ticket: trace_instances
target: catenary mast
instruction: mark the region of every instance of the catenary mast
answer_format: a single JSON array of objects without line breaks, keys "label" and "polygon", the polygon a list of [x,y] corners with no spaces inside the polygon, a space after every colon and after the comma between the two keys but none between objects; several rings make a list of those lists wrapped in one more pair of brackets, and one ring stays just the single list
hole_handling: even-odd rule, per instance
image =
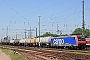
[{"label": "catenary mast", "polygon": [[82,0],[82,35],[86,34],[85,33],[85,27],[84,16],[84,0]]}]

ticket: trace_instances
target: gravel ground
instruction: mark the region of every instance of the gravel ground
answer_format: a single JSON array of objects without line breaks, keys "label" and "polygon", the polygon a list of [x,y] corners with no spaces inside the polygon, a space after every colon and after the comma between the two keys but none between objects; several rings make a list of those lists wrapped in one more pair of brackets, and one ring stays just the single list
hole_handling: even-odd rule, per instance
[{"label": "gravel ground", "polygon": [[[82,54],[78,54],[65,52],[59,52],[45,51],[44,50],[42,51],[43,50],[37,51],[32,51],[34,50],[27,52],[19,51],[31,60],[90,60],[90,55]],[[50,59],[51,55],[52,56],[57,58],[51,59]]]},{"label": "gravel ground", "polygon": [[11,60],[10,56],[7,55],[0,50],[0,60]]},{"label": "gravel ground", "polygon": [[[24,56],[27,57],[29,60],[90,60],[90,49],[87,50],[61,50],[61,49],[47,49],[47,48],[29,48],[27,47],[27,49],[26,48],[18,49],[17,51],[23,54]],[[54,59],[52,59],[53,57],[55,57]],[[14,48],[14,49],[16,49]],[[78,54],[79,53],[79,54]],[[83,53],[83,54],[82,53]],[[51,58],[51,59],[50,59]]]}]

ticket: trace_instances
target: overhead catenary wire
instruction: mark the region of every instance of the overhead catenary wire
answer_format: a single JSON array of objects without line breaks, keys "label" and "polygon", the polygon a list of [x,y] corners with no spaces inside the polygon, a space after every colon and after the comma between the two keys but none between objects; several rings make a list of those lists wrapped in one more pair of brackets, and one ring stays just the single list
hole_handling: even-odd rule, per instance
[{"label": "overhead catenary wire", "polygon": [[[25,16],[21,15],[21,13],[19,13],[13,9],[5,0],[3,0],[5,3],[12,10],[18,15],[21,16],[23,19],[25,19],[25,20],[30,20],[26,18]],[[48,0],[36,6],[31,9],[36,8],[36,7],[39,7],[40,5],[42,5],[48,2],[48,1],[50,1],[50,0]],[[25,11],[21,12],[24,13]],[[29,10],[29,9],[28,10]],[[27,10],[26,10],[27,11]],[[11,18],[11,17],[10,18]]]},{"label": "overhead catenary wire", "polygon": [[[35,13],[39,11],[42,11],[47,10],[57,5],[65,3],[68,1],[69,1],[71,0],[67,0],[63,2],[59,2],[53,5],[46,7],[43,8],[39,10],[37,9],[36,11],[29,13],[30,14]],[[29,14],[26,15],[24,16],[28,16],[27,15]],[[47,0],[46,2],[48,2]],[[43,5],[42,3],[41,5]]]},{"label": "overhead catenary wire", "polygon": [[[13,7],[11,7],[3,0],[9,7],[18,14],[16,11],[11,8]],[[25,18],[21,15],[19,14],[21,16],[25,19],[27,18]],[[56,4],[52,6],[58,5]],[[68,9],[64,11],[70,10]],[[54,16],[56,15],[54,14],[53,14]],[[67,1],[66,0],[66,2],[67,2]],[[45,9],[46,9],[46,8],[45,7]],[[71,9],[71,8],[70,7],[70,9]]]},{"label": "overhead catenary wire", "polygon": [[[66,16],[63,16],[63,19],[61,15],[60,17],[61,18],[57,20],[67,20],[67,18],[71,17],[71,16],[79,14],[80,10],[79,11],[75,11],[78,9],[74,9],[76,10]],[[72,20],[74,19],[74,20],[81,17],[82,16],[77,16],[79,17],[71,18],[69,19]],[[89,9],[87,8],[84,10],[87,11]],[[84,15],[87,16],[89,15]]]},{"label": "overhead catenary wire", "polygon": [[3,0],[10,9],[14,11],[17,15],[21,16],[23,19],[28,20],[30,20],[26,18],[13,9],[5,0]]},{"label": "overhead catenary wire", "polygon": [[[25,20],[26,18],[21,15],[17,12],[10,6],[8,5],[10,4],[7,4],[8,3],[3,0],[5,2],[10,8],[11,9],[17,14],[24,18]],[[55,4],[49,7],[46,8],[48,8],[58,5],[60,3],[56,3],[58,4]],[[64,1],[63,3],[67,2],[68,1]],[[44,9],[46,9],[45,7]],[[29,19],[28,21],[30,21]],[[43,9],[42,8],[42,10],[43,10]]]},{"label": "overhead catenary wire", "polygon": [[[14,12],[24,18],[24,19],[27,19],[13,9],[12,9],[12,7],[9,6],[9,4],[6,3],[6,2],[3,0]],[[60,3],[55,4],[49,7],[48,8],[58,5]],[[64,3],[68,1],[63,2]],[[46,9],[46,8],[45,8]],[[42,10],[43,10],[43,9]],[[28,20],[28,19],[27,20]]]},{"label": "overhead catenary wire", "polygon": [[[30,14],[35,13],[42,10],[42,11],[45,10],[50,9],[52,7],[57,5],[61,3],[62,4],[70,0],[67,0],[62,3],[60,2],[48,7],[44,8],[40,10],[38,10],[34,12],[28,13]],[[28,15],[29,14],[22,16],[24,15],[22,15],[16,11],[4,0],[3,0],[7,5],[9,8],[13,10],[13,11],[24,19],[26,20],[30,20],[26,18],[24,17]],[[44,2],[39,5],[38,5],[35,7],[33,7],[35,8],[46,3],[47,2],[51,0],[48,0]],[[10,16],[10,18],[11,18],[11,17]],[[33,9],[33,8],[32,8],[32,9]]]},{"label": "overhead catenary wire", "polygon": [[[69,19],[73,20],[73,19],[75,20],[76,19],[80,18],[81,16],[80,16],[77,18],[77,17],[72,17],[72,18],[70,18],[72,15],[76,15],[79,11],[76,11],[74,10],[75,12],[73,13],[73,12],[70,12],[68,15],[65,15],[61,17],[57,17],[57,15],[59,15],[60,13],[57,12],[52,12],[53,14],[50,15],[50,17],[53,15],[52,20],[54,17],[57,18],[57,20],[68,20]],[[39,9],[39,11],[44,11],[49,9],[49,7],[51,8],[56,6],[59,5],[60,2],[57,5],[54,4],[54,5],[51,6],[48,6],[48,7],[44,7],[45,8]],[[66,11],[69,11],[69,9],[66,10],[63,10],[63,12],[62,11],[60,11],[62,15],[62,13],[65,13]],[[20,13],[18,14],[17,11],[13,11],[20,16],[21,15]],[[35,11],[30,13],[36,13],[38,10]],[[20,21],[16,21],[16,23],[14,23],[15,25],[17,22],[20,22]],[[45,22],[41,21],[41,23],[45,23]],[[24,20],[25,14],[24,17],[22,17]],[[77,6],[75,6],[75,8],[77,8]],[[72,9],[73,8],[74,9],[74,7],[71,8],[69,8]],[[12,9],[12,7],[9,8]],[[86,10],[88,10],[87,8]],[[47,17],[45,17],[46,19]],[[13,24],[14,21],[12,23]],[[55,21],[55,18],[54,21]],[[10,22],[10,21],[7,21]],[[35,22],[35,21],[32,21]],[[46,8],[48,8],[46,9]],[[59,18],[61,18],[59,19]],[[74,18],[76,18],[74,19]],[[28,20],[28,21],[30,21]],[[50,21],[52,21],[50,20]],[[68,0],[67,0],[68,1]],[[67,3],[67,2],[66,2]],[[78,5],[79,6],[79,5]],[[20,14],[20,15],[19,15]],[[49,16],[48,17],[49,17]],[[49,23],[49,22],[48,23]]]}]

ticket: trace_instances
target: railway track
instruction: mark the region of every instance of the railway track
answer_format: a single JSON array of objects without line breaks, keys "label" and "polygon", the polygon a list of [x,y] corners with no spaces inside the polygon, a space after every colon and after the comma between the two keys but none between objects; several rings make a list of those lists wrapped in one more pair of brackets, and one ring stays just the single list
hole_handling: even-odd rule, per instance
[{"label": "railway track", "polygon": [[[3,46],[6,48],[12,50],[16,49],[17,51],[25,56],[29,59],[34,60],[73,60],[77,59],[84,60],[90,60],[90,49],[89,51],[87,50],[69,50],[61,49],[47,48],[40,48],[34,47],[36,48],[32,47],[24,47],[10,46]],[[2,45],[1,47],[3,47]]]}]

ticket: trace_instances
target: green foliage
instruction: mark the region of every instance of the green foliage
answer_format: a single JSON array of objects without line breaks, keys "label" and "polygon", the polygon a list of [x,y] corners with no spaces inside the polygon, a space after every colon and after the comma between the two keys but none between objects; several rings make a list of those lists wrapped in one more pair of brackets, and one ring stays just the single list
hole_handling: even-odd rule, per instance
[{"label": "green foliage", "polygon": [[56,37],[58,35],[54,34],[49,33],[51,32],[47,32],[41,36],[47,37],[45,36],[51,36]]},{"label": "green foliage", "polygon": [[89,38],[90,37],[90,33],[89,29],[85,29],[85,37]]},{"label": "green foliage", "polygon": [[[46,33],[40,36],[41,37],[49,37],[47,36],[57,37],[57,35],[55,34],[51,34],[50,32],[46,32]],[[38,35],[37,37],[39,37]]]},{"label": "green foliage", "polygon": [[[77,34],[81,35],[82,33],[82,29],[80,28],[76,28],[72,34]],[[84,34],[86,38],[89,38],[90,37],[90,33],[89,29],[85,29],[85,34]]]},{"label": "green foliage", "polygon": [[82,33],[82,29],[80,28],[76,28],[73,33],[73,34],[77,34],[81,35]]}]

